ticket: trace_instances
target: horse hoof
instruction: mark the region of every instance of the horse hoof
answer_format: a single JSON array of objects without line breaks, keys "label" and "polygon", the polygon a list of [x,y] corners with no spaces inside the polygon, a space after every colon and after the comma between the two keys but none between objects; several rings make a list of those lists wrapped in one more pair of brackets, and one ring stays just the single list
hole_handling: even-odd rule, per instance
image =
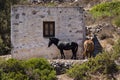
[{"label": "horse hoof", "polygon": [[85,57],[81,58],[84,59],[85,59]]},{"label": "horse hoof", "polygon": [[77,58],[74,58],[74,60],[77,60]]}]

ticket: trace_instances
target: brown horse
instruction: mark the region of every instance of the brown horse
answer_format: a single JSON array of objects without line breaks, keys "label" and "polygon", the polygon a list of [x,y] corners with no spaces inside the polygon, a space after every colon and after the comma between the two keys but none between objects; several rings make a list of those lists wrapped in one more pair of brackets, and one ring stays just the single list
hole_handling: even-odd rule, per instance
[{"label": "brown horse", "polygon": [[91,58],[89,57],[93,56],[94,46],[94,41],[93,43],[92,39],[87,39],[89,40],[85,40],[84,43],[84,47],[83,58],[88,57],[86,58]]}]

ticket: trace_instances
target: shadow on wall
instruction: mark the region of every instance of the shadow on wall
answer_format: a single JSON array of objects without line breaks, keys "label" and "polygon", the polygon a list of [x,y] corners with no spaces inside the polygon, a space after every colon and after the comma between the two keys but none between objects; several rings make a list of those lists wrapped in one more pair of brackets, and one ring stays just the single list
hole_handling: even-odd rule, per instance
[{"label": "shadow on wall", "polygon": [[93,40],[95,47],[94,46],[95,50],[94,48],[94,55],[93,53],[94,57],[98,54],[102,52],[103,49],[96,35],[94,35],[94,39]]}]

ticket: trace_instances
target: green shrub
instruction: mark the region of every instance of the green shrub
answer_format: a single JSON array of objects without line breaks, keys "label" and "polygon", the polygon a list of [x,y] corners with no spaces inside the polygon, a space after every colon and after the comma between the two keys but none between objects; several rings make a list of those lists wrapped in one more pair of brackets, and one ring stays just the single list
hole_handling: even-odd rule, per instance
[{"label": "green shrub", "polygon": [[112,21],[112,24],[118,27],[120,27],[120,1],[114,1],[112,2],[106,2],[96,5],[95,6],[91,8],[90,12],[93,16],[94,18],[100,20],[104,20],[105,18],[105,21],[109,21],[111,23]]},{"label": "green shrub", "polygon": [[21,61],[14,59],[10,59],[0,65],[1,69],[5,70],[3,71],[7,73],[10,72],[19,72],[17,71],[22,70],[23,73],[24,69],[23,71],[24,67],[22,65]]},{"label": "green shrub", "polygon": [[1,35],[0,37],[0,54],[3,54],[4,52],[4,51],[5,43],[4,45],[2,38],[1,40]]},{"label": "green shrub", "polygon": [[89,74],[88,75],[89,66],[85,65],[87,64],[83,64],[81,65],[73,65],[75,66],[67,71],[67,72],[69,76],[75,78],[75,80],[86,80],[88,78]]},{"label": "green shrub", "polygon": [[25,74],[25,70],[23,64],[22,66],[22,61],[21,61],[14,59],[10,59],[6,61],[2,63],[1,63],[0,67],[1,71],[0,74],[1,74],[0,78],[1,76],[1,80],[22,80],[20,79],[25,80],[27,79],[27,76]]},{"label": "green shrub", "polygon": [[1,80],[29,80],[27,76],[21,73],[10,72],[8,73],[2,73],[1,78]]},{"label": "green shrub", "polygon": [[117,66],[114,62],[115,61],[111,60],[111,55],[108,54],[110,53],[104,52],[98,55],[94,58],[89,59],[89,61],[84,63],[80,65],[75,66],[69,70],[68,71],[68,75],[74,78],[76,78],[76,80],[87,80],[91,78],[92,76],[90,75],[97,75],[95,74],[101,75],[99,74],[104,75],[112,75],[112,74],[117,72],[118,71],[118,67]]},{"label": "green shrub", "polygon": [[[92,68],[91,67],[92,71],[90,72],[97,73],[98,72],[102,74],[109,74],[117,72],[117,66],[114,62],[114,60],[111,60],[111,55],[109,53],[105,52],[101,53],[103,54],[99,54],[99,55],[94,58],[96,59],[91,59],[92,61],[89,62],[92,62],[93,60],[94,65],[92,70]],[[92,66],[92,65],[91,64],[91,66]]]},{"label": "green shrub", "polygon": [[51,66],[46,59],[40,58],[32,58],[34,59],[25,60],[27,61],[23,60],[22,61],[14,59],[10,59],[6,61],[5,62],[0,64],[0,80],[54,80],[56,79],[56,75],[54,74],[56,74],[54,70]]},{"label": "green shrub", "polygon": [[32,59],[31,59],[27,61],[26,61],[24,65],[25,65],[25,68],[27,72],[28,76],[30,76],[30,79],[37,80],[35,79],[40,80],[54,80],[55,78],[55,72],[51,66],[48,62],[48,61],[42,58],[38,59],[40,58],[34,58]]},{"label": "green shrub", "polygon": [[116,16],[120,15],[119,11],[120,13],[120,1],[116,1],[114,2],[107,2],[99,4],[93,7],[90,11],[90,13],[92,13],[95,18],[99,18],[97,17],[101,18],[100,17],[108,16],[108,17],[112,16]]}]

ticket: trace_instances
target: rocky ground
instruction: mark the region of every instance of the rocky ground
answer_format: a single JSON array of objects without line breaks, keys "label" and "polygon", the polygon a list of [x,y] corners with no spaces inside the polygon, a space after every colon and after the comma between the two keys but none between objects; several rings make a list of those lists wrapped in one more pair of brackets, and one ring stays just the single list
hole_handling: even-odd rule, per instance
[{"label": "rocky ground", "polygon": [[57,78],[59,80],[74,80],[74,79],[67,76],[67,74],[60,74],[62,75],[58,75]]},{"label": "rocky ground", "polygon": [[67,60],[61,59],[57,59],[55,60],[48,60],[52,66],[53,66],[56,71],[57,75],[57,79],[60,80],[74,80],[74,79],[69,77],[69,75],[68,77],[66,73],[65,75],[65,71],[70,68],[75,64],[81,64],[89,60],[85,59],[86,60]]},{"label": "rocky ground", "polygon": [[87,26],[87,35],[91,33],[97,36],[98,39],[100,44],[101,44],[102,48],[106,51],[111,51],[112,49],[112,47],[117,40],[119,39],[120,35],[120,30],[119,32],[120,29],[114,27],[112,24],[104,22],[99,23],[101,24],[96,24]]}]

